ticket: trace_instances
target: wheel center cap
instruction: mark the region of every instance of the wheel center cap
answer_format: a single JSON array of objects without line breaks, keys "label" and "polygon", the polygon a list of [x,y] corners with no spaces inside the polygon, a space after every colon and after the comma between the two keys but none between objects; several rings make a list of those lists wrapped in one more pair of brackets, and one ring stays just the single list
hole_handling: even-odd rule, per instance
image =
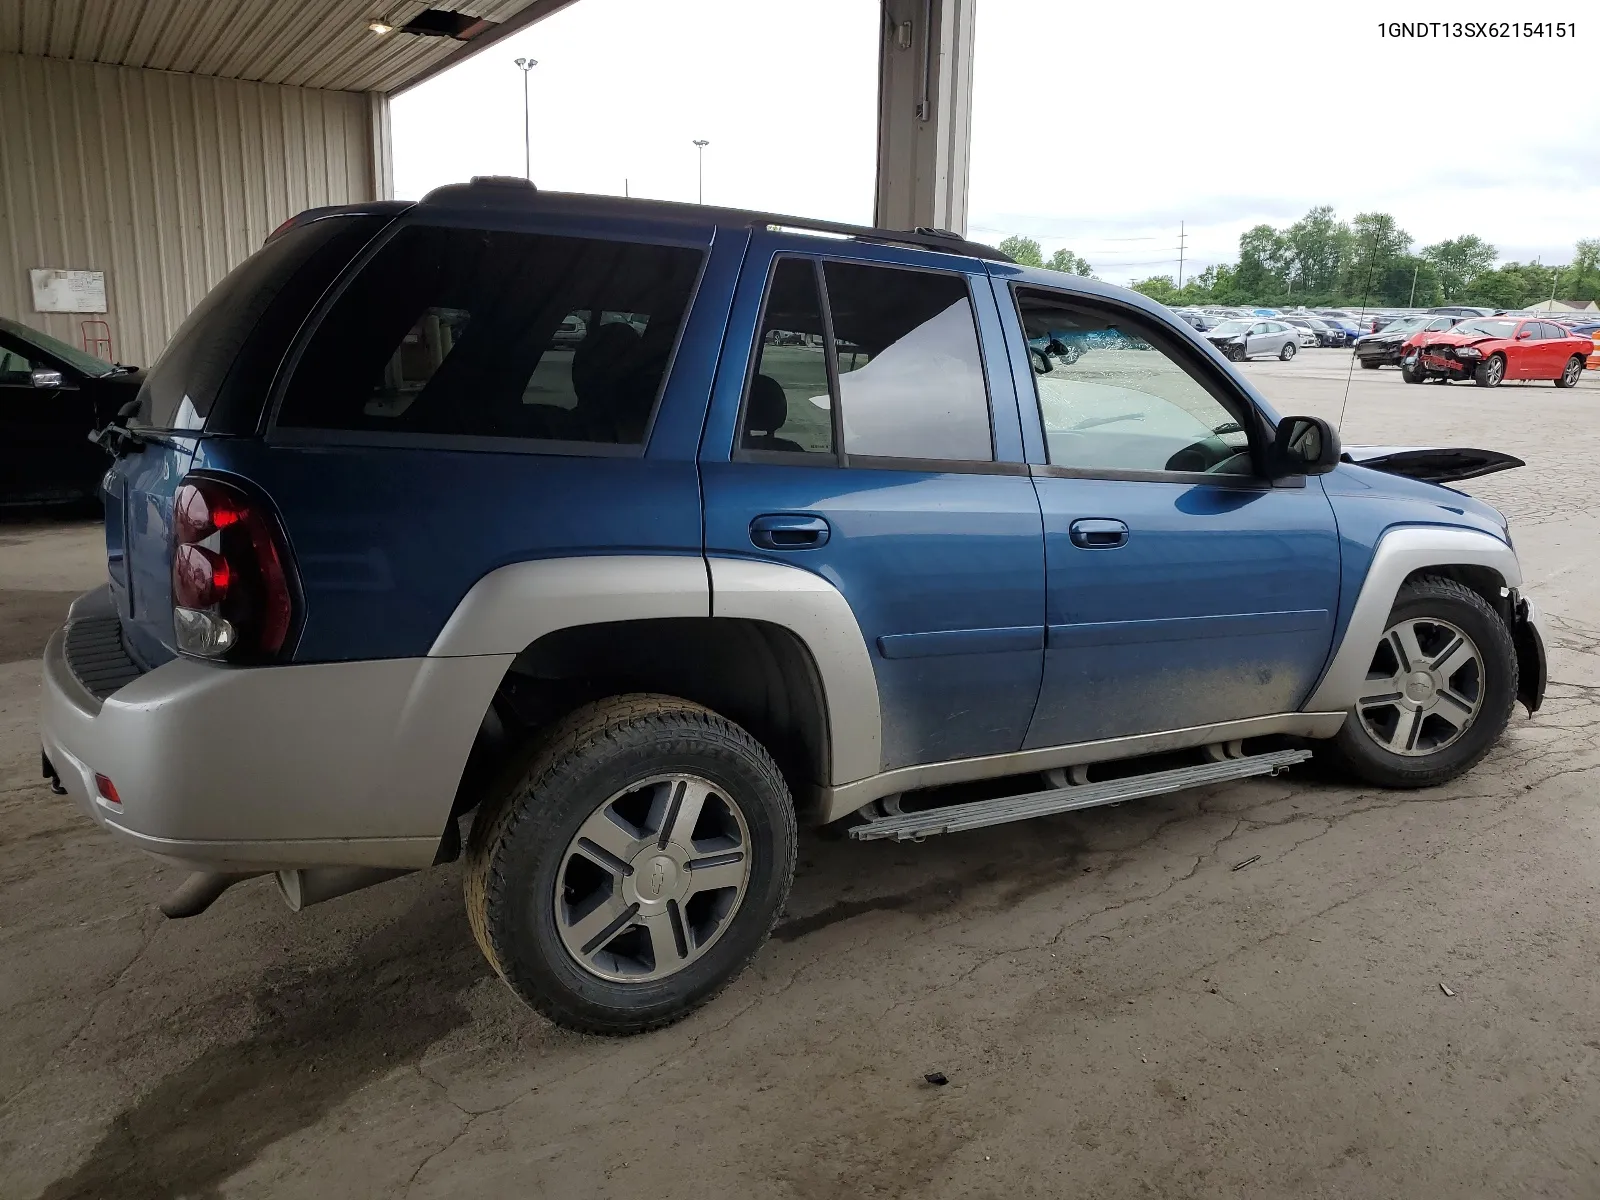
[{"label": "wheel center cap", "polygon": [[683,869],[673,857],[661,852],[648,856],[635,863],[634,884],[639,900],[645,903],[655,902],[674,896],[679,889]]},{"label": "wheel center cap", "polygon": [[1419,671],[1413,673],[1408,677],[1404,687],[1405,696],[1413,702],[1421,704],[1427,702],[1433,698],[1437,689],[1432,676],[1426,672]]}]

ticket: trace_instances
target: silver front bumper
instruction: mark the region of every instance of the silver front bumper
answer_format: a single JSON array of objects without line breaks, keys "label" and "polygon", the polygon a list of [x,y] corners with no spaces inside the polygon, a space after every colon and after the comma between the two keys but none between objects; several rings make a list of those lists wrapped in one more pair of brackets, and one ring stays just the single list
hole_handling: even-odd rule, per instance
[{"label": "silver front bumper", "polygon": [[[430,864],[435,856],[471,744],[511,655],[427,658],[245,668],[175,659],[139,677],[99,702],[80,682],[67,661],[63,629],[50,638],[45,654],[40,733],[45,755],[79,809],[120,841],[190,869],[238,872],[317,866],[419,867]],[[112,781],[120,804],[101,797],[96,773]]]}]

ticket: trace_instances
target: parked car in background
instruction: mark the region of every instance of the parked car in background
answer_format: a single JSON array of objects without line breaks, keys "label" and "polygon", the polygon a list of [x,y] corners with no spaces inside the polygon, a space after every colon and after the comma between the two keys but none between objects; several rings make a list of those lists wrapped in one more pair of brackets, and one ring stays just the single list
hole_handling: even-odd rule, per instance
[{"label": "parked car in background", "polygon": [[1327,323],[1331,330],[1336,331],[1343,336],[1337,344],[1342,346],[1352,344],[1361,334],[1359,327],[1352,321],[1345,318],[1326,316],[1321,318]]},{"label": "parked car in background", "polygon": [[1321,343],[1316,331],[1310,324],[1308,318],[1292,316],[1285,316],[1279,319],[1296,331],[1298,343],[1301,348],[1316,347]]},{"label": "parked car in background", "polygon": [[[1256,738],[1306,738],[1369,787],[1431,788],[1470,771],[1498,742],[1518,701],[1537,711],[1547,682],[1542,640],[1504,517],[1487,503],[1435,484],[1522,464],[1489,450],[1345,448],[1326,418],[1280,415],[1164,308],[1137,293],[1013,262],[953,235],[846,227],[730,209],[554,193],[494,180],[315,212],[287,223],[195,309],[149,374],[107,477],[106,582],[76,600],[42,655],[41,769],[107,839],[190,873],[162,911],[192,918],[238,880],[272,873],[292,909],[459,859],[470,931],[496,976],[551,1021],[596,1034],[642,1033],[682,1018],[721,991],[756,956],[784,909],[796,863],[798,823],[846,823],[857,840],[910,839],[1275,772],[1312,754]],[[571,312],[632,315],[594,321],[574,352],[552,351],[554,332]],[[1108,349],[1071,364],[1031,348],[1064,332]],[[984,780],[972,803],[919,806],[919,789]],[[1260,337],[1294,351],[1291,327],[1262,320]],[[1115,760],[1115,787],[1077,786]],[[893,855],[855,856],[860,871],[888,870]],[[772,333],[822,335],[823,353]],[[205,953],[249,953],[213,938]]]},{"label": "parked car in background", "polygon": [[1341,309],[1330,309],[1328,310],[1317,310],[1316,315],[1324,319],[1335,319],[1355,325],[1358,320],[1357,314]]},{"label": "parked car in background", "polygon": [[1403,366],[1407,381],[1419,383],[1431,377],[1454,380],[1471,378],[1478,386],[1495,387],[1506,380],[1553,381],[1557,387],[1570,388],[1577,383],[1594,348],[1593,340],[1548,321],[1499,317],[1464,320],[1447,332],[1430,333],[1422,338]]},{"label": "parked car in background", "polygon": [[1319,317],[1301,314],[1291,314],[1282,318],[1286,322],[1311,334],[1312,340],[1301,339],[1302,346],[1336,347],[1344,345],[1347,340],[1343,332]]},{"label": "parked car in background", "polygon": [[1600,321],[1591,320],[1579,322],[1569,327],[1572,333],[1577,336],[1590,338],[1594,344],[1594,348],[1587,361],[1587,368],[1593,370],[1600,370]]},{"label": "parked car in background", "polygon": [[1361,366],[1367,369],[1377,369],[1385,365],[1400,365],[1404,343],[1414,334],[1429,332],[1440,332],[1451,328],[1460,318],[1445,316],[1431,317],[1415,316],[1402,318],[1388,323],[1380,332],[1366,334],[1356,340],[1354,352]]},{"label": "parked car in background", "polygon": [[111,364],[53,337],[0,316],[0,504],[40,504],[81,501],[95,498],[109,462],[106,453],[90,440],[90,434],[112,422],[122,407],[135,399],[144,374],[134,368]]},{"label": "parked car in background", "polygon": [[583,318],[575,314],[570,314],[562,320],[553,333],[551,339],[551,348],[556,349],[573,350],[583,341],[587,331],[586,323]]},{"label": "parked car in background", "polygon": [[1258,320],[1231,320],[1220,323],[1203,335],[1226,357],[1235,361],[1244,361],[1251,358],[1272,355],[1287,361],[1295,355],[1299,343],[1298,332],[1295,328],[1280,321]]},{"label": "parked car in background", "polygon": [[1499,310],[1490,307],[1456,305],[1454,306],[1442,306],[1430,308],[1425,311],[1427,315],[1450,315],[1465,318],[1494,316]]}]

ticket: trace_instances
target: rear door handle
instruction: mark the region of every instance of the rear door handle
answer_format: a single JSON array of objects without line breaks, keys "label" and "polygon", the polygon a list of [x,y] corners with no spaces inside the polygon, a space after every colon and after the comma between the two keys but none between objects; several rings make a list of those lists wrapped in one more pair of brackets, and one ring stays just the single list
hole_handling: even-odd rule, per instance
[{"label": "rear door handle", "polygon": [[801,550],[821,547],[827,543],[831,530],[827,522],[819,517],[801,514],[767,514],[755,517],[750,524],[750,536],[753,544],[764,549],[779,550]]},{"label": "rear door handle", "polygon": [[1075,520],[1069,525],[1069,535],[1073,544],[1081,548],[1092,549],[1117,548],[1126,545],[1129,535],[1128,526],[1123,522],[1115,519],[1088,518]]}]

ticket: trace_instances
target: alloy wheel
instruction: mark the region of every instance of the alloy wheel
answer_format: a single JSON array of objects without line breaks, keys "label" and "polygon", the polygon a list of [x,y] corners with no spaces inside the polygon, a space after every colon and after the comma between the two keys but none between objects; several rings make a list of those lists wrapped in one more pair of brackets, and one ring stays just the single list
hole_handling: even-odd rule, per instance
[{"label": "alloy wheel", "polygon": [[580,968],[611,982],[638,983],[662,979],[681,971],[705,954],[728,928],[743,899],[751,874],[751,838],[744,815],[725,791],[698,776],[678,774],[647,779],[612,796],[583,823],[567,847],[556,879],[555,920],[562,944]]},{"label": "alloy wheel", "polygon": [[1484,661],[1475,643],[1457,626],[1438,619],[1418,618],[1399,621],[1386,631],[1374,655],[1356,711],[1363,728],[1381,748],[1398,755],[1416,757],[1436,753],[1457,741],[1472,724],[1484,700]]},{"label": "alloy wheel", "polygon": [[1563,382],[1568,387],[1574,386],[1578,381],[1584,367],[1582,362],[1578,357],[1570,359],[1563,373]]}]

